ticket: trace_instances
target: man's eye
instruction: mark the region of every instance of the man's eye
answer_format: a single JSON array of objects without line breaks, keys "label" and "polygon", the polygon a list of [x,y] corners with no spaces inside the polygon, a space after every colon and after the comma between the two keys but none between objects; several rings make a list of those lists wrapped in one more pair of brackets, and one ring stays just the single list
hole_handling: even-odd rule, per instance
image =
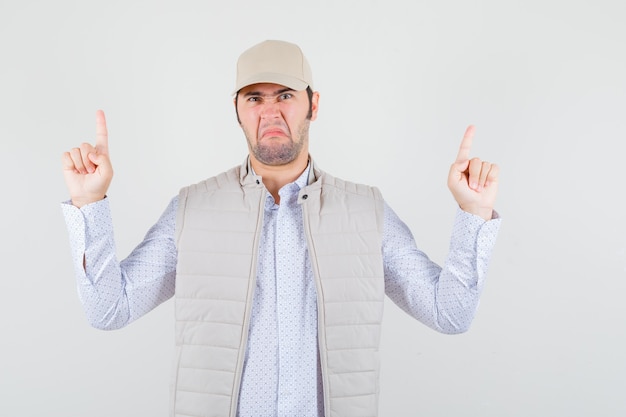
[{"label": "man's eye", "polygon": [[256,102],[260,100],[260,99],[261,98],[252,96],[247,99],[248,102]]},{"label": "man's eye", "polygon": [[292,98],[294,96],[290,93],[283,93],[285,94],[281,94],[279,97],[280,100],[284,100]]}]

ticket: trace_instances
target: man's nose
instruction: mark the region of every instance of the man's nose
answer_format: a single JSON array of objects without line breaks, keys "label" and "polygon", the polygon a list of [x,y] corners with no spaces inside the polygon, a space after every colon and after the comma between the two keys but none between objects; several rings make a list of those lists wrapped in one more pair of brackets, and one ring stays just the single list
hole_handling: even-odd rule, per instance
[{"label": "man's nose", "polygon": [[279,103],[276,101],[271,100],[273,101],[267,100],[269,101],[264,102],[262,106],[261,117],[264,118],[273,118],[277,117],[280,113],[279,107]]}]

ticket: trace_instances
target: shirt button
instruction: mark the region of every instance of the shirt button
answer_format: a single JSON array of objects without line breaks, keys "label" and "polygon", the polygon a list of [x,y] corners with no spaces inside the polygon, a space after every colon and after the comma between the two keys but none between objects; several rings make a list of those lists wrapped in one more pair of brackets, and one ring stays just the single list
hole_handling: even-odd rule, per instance
[{"label": "shirt button", "polygon": [[306,200],[308,197],[307,193],[306,195],[305,193],[302,197],[302,199]]}]

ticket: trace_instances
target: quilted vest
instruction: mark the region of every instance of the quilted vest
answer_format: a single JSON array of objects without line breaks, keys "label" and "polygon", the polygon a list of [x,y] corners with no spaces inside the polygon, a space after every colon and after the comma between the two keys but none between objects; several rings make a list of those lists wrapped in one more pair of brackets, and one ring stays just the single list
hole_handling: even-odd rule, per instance
[{"label": "quilted vest", "polygon": [[[262,227],[266,191],[259,177],[252,173],[247,162],[222,174],[181,190],[176,223],[176,240],[178,256],[175,298],[176,330],[176,354],[170,415],[178,417],[235,417],[255,286],[258,249]],[[384,296],[384,286],[381,244],[383,221],[383,201],[377,189],[340,180],[317,169],[311,161],[309,185],[301,190],[298,200],[302,207],[307,246],[316,283],[318,310],[318,336],[326,417],[376,417],[378,408],[379,374],[379,345]]]}]

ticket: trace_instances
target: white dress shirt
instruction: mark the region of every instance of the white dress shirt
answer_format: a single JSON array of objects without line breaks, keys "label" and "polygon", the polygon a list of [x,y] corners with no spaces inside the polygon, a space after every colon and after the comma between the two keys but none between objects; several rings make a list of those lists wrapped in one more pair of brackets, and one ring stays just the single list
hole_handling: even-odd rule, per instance
[{"label": "white dress shirt", "polygon": [[[280,205],[267,193],[249,335],[238,404],[238,417],[320,417],[324,416],[322,388],[317,340],[317,297],[304,234],[301,206],[296,203],[299,190],[306,185],[308,169],[295,181],[280,189]],[[70,237],[79,295],[89,321],[95,327],[103,329],[121,328],[143,315],[174,295],[177,255],[174,239],[178,198],[174,197],[161,217],[131,254],[120,263],[116,259],[112,222],[107,198],[78,209],[67,202],[62,205]],[[486,223],[482,218],[458,210],[453,228],[449,255],[442,269],[417,249],[411,231],[385,203],[382,249],[384,265],[386,294],[405,311],[426,325],[440,332],[457,333],[467,330],[475,313],[500,223],[498,216]]]}]

